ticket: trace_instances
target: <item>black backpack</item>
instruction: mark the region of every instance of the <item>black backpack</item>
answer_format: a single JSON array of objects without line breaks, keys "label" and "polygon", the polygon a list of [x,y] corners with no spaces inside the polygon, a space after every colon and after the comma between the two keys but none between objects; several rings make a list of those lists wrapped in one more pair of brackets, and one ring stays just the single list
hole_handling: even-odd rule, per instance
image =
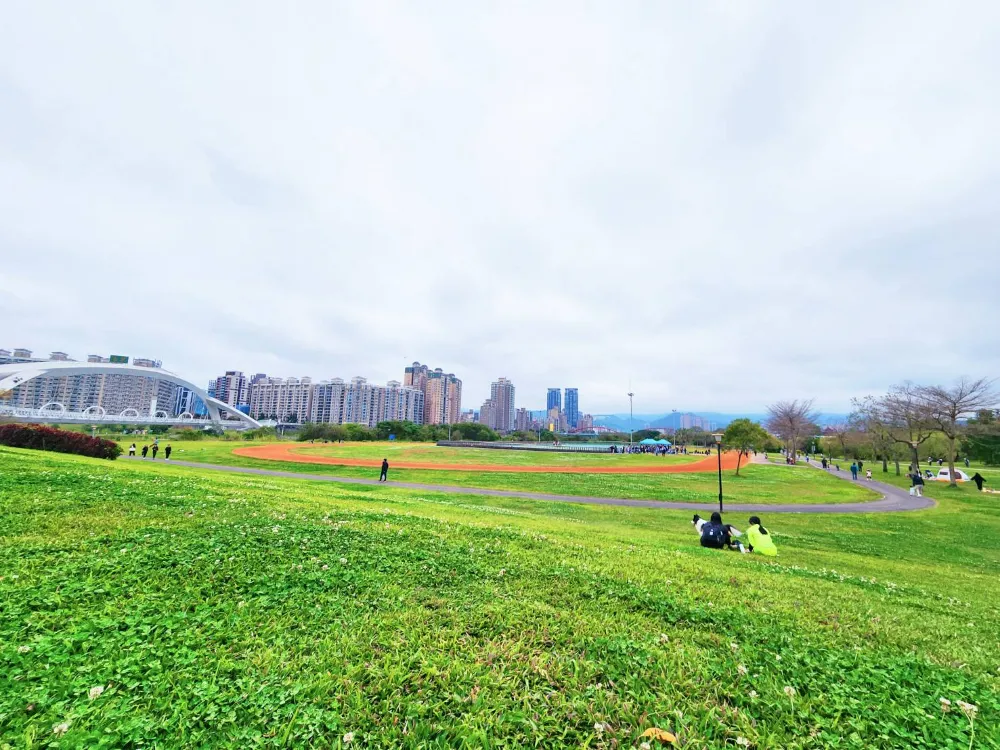
[{"label": "black backpack", "polygon": [[718,524],[708,523],[702,527],[701,544],[703,547],[716,548],[723,548],[726,544],[726,530],[722,525]]}]

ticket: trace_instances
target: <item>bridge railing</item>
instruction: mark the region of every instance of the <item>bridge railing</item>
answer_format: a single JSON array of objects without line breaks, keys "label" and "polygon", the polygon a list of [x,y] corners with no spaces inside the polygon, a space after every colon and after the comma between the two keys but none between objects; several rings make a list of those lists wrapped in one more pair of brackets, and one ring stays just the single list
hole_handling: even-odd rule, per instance
[{"label": "bridge railing", "polygon": [[540,442],[482,441],[445,441],[438,441],[436,445],[444,447],[475,448],[553,452],[592,453],[609,453],[613,444],[609,443],[564,443]]},{"label": "bridge railing", "polygon": [[[77,412],[65,410],[27,408],[0,404],[0,419],[12,419],[18,421],[55,424],[63,423],[82,424],[103,424],[107,423],[141,425],[189,425],[193,427],[218,425],[208,418],[197,418],[190,415],[170,416],[160,410],[153,416],[138,414],[135,409],[127,409],[129,414],[111,414],[97,407],[100,411],[89,411]],[[247,426],[238,420],[232,419],[224,419],[220,426],[242,429]]]}]

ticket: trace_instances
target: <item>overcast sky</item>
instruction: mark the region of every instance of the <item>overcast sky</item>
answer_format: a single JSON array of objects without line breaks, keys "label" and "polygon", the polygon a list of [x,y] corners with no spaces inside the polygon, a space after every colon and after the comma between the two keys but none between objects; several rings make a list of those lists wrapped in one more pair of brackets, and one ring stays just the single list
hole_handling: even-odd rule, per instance
[{"label": "overcast sky", "polygon": [[543,408],[546,386],[579,386],[583,412],[627,411],[630,381],[638,413],[682,409],[755,412],[776,398],[813,397],[824,411],[846,411],[851,396],[877,392],[902,379],[948,381],[961,374],[1000,376],[1000,2],[430,2],[49,2],[5,3],[0,39],[0,347],[149,356],[199,384],[227,368],[284,376],[397,378],[413,359],[454,372],[464,380],[463,406],[478,408],[497,375],[515,381],[518,407]]}]

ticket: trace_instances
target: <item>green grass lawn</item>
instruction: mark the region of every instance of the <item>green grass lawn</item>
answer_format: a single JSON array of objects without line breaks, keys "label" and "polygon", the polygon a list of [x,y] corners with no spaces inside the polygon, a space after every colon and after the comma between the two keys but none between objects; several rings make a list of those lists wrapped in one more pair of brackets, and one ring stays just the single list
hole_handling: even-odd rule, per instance
[{"label": "green grass lawn", "polygon": [[[479,472],[391,469],[389,478],[396,481],[557,494],[704,503],[718,502],[718,478],[712,473],[668,474],[580,474]],[[751,465],[743,468],[738,478],[733,471],[724,472],[724,498],[731,503],[848,503],[876,499],[880,496],[866,487],[855,486],[806,467]],[[378,477],[378,468],[268,461],[233,455],[232,450],[242,444],[222,441],[193,441],[184,443],[174,442],[174,458],[187,461],[274,469],[284,471],[374,479]],[[497,460],[504,460],[507,451],[482,450],[486,454],[499,454]]]},{"label": "green grass lawn", "polygon": [[[0,747],[339,747],[350,732],[353,747],[638,748],[642,731],[655,726],[675,733],[682,748],[961,748],[1000,747],[1000,502],[967,490],[935,490],[940,505],[925,512],[889,515],[764,517],[781,551],[776,561],[699,548],[688,513],[488,498],[222,474],[156,463],[110,462],[0,448]],[[956,700],[978,705],[974,739]],[[941,713],[941,697],[951,699],[953,711]]]},{"label": "green grass lawn", "polygon": [[705,459],[705,455],[688,454],[659,456],[644,454],[578,453],[492,449],[479,449],[440,447],[432,443],[414,443],[386,441],[336,444],[308,443],[296,443],[296,452],[336,458],[341,457],[356,459],[380,460],[386,457],[389,461],[458,464],[482,464],[512,466],[657,466],[690,463]]}]

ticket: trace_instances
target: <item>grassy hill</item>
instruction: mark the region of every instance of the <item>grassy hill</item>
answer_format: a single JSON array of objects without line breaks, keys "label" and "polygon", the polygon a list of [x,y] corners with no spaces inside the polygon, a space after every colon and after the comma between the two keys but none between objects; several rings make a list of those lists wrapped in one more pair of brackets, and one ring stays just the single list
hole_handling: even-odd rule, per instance
[{"label": "grassy hill", "polygon": [[[198,747],[339,747],[348,736],[352,747],[639,747],[646,728],[669,729],[683,748],[997,747],[1000,742],[1000,586],[1000,502],[970,491],[933,487],[939,507],[912,515],[766,516],[782,554],[775,561],[699,548],[686,513],[450,495],[221,474],[149,463],[108,462],[0,448],[0,747]],[[958,699],[979,706],[973,724],[959,708]]]}]

